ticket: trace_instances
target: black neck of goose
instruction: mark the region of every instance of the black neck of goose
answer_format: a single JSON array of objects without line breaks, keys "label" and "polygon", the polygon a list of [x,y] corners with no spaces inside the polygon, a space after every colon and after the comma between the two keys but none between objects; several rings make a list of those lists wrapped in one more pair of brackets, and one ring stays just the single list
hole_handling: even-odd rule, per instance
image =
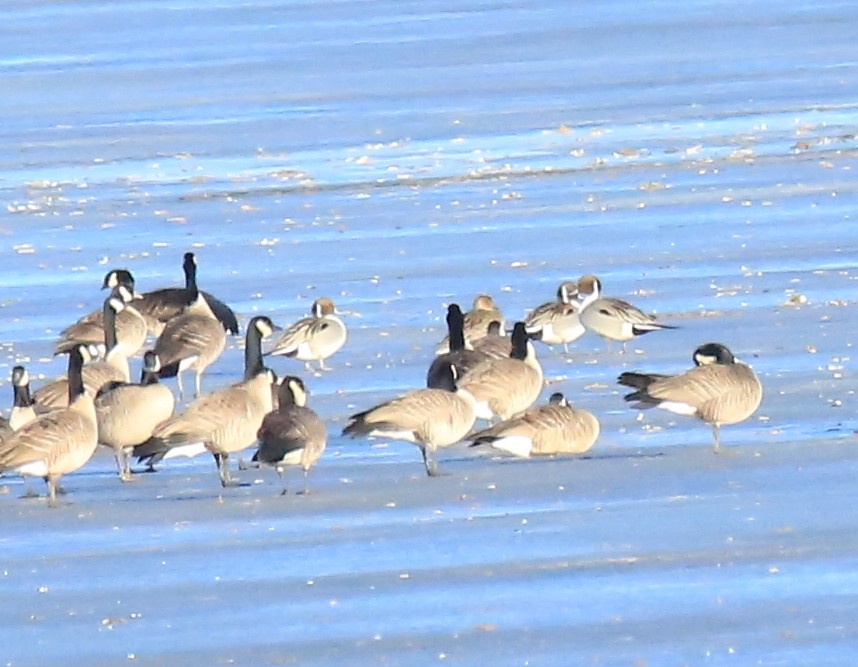
[{"label": "black neck of goose", "polygon": [[30,391],[29,384],[21,386],[15,385],[13,389],[14,395],[14,399],[13,406],[20,408],[24,408],[29,407],[35,404],[35,401],[32,399]]},{"label": "black neck of goose", "polygon": [[262,339],[261,333],[253,323],[247,326],[245,353],[245,368],[244,379],[249,380],[254,377],[264,368],[261,349]]},{"label": "black neck of goose", "polygon": [[280,408],[295,406],[296,404],[294,395],[287,379],[280,385],[278,392],[278,399]]},{"label": "black neck of goose", "polygon": [[159,376],[158,372],[149,370],[144,367],[141,372],[140,385],[147,386],[159,383]]},{"label": "black neck of goose", "polygon": [[106,300],[103,307],[104,329],[104,336],[106,351],[107,353],[117,345],[116,324],[116,312],[110,304],[109,300]]},{"label": "black neck of goose", "polygon": [[510,357],[515,359],[524,360],[527,356],[527,345],[528,339],[526,331],[522,323],[516,323],[511,339],[511,350]]},{"label": "black neck of goose", "polygon": [[452,364],[446,364],[437,375],[433,386],[440,389],[452,392],[456,392],[458,388],[456,380],[456,370]]},{"label": "black neck of goose", "polygon": [[83,357],[79,347],[70,352],[69,358],[68,373],[69,402],[70,404],[85,392],[82,375],[83,361]]},{"label": "black neck of goose", "polygon": [[196,278],[196,264],[191,255],[186,255],[183,265],[183,269],[185,274],[186,289],[188,293],[189,303],[191,303],[197,299],[199,293]]},{"label": "black neck of goose", "polygon": [[448,313],[447,319],[449,335],[449,347],[451,351],[457,351],[465,349],[464,324],[462,314]]}]

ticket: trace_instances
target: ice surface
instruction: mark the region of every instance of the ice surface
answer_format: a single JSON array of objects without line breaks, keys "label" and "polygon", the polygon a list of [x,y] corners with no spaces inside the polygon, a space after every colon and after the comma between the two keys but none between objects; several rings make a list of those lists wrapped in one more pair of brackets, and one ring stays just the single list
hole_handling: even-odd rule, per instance
[{"label": "ice surface", "polygon": [[[248,318],[261,311],[283,325],[305,315],[314,298],[327,294],[349,311],[350,340],[324,375],[307,375],[297,361],[271,359],[275,371],[301,373],[330,432],[329,450],[310,475],[311,494],[282,496],[273,470],[238,473],[252,486],[221,492],[211,458],[169,461],[158,473],[121,485],[106,451],[65,481],[67,505],[50,512],[43,501],[20,501],[21,480],[4,477],[0,509],[0,665],[377,665],[852,665],[858,646],[858,538],[853,350],[858,252],[855,175],[858,5],[848,2],[506,2],[499,0],[122,2],[9,0],[0,20],[0,298],[2,395],[13,364],[25,362],[34,380],[63,373],[63,361],[48,359],[57,332],[103,299],[97,288],[108,267],[129,266],[142,290],[181,283],[181,253],[197,252],[200,284]],[[441,453],[442,478],[427,479],[416,447],[340,438],[345,416],[423,383],[448,303],[491,292],[511,321],[553,296],[560,280],[597,273],[608,294],[626,298],[681,329],[644,336],[622,355],[587,335],[572,350],[538,348],[551,386],[600,417],[603,435],[588,457],[576,459],[513,461],[459,445]],[[639,419],[613,381],[621,370],[682,371],[698,343],[720,340],[757,369],[767,393],[757,416],[721,433],[730,456],[714,456],[708,426],[655,411]],[[204,390],[241,376],[241,343],[236,339],[203,379]],[[301,488],[300,474],[290,470],[289,488]]]}]

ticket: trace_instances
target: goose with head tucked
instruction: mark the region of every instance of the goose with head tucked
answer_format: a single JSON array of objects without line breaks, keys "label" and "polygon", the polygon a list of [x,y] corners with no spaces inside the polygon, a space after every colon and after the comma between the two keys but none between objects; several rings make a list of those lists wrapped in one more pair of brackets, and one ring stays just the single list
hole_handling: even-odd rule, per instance
[{"label": "goose with head tucked", "polygon": [[139,383],[116,382],[107,384],[100,389],[95,399],[99,443],[112,449],[121,481],[126,482],[133,480],[128,457],[134,447],[148,441],[157,426],[171,417],[174,411],[175,399],[171,390],[159,382],[160,360],[154,351],[150,350],[144,354],[141,378]]},{"label": "goose with head tucked", "polygon": [[257,316],[248,323],[246,338],[246,360],[248,364],[242,381],[198,397],[181,413],[161,423],[146,443],[134,448],[134,455],[141,461],[153,462],[178,456],[192,456],[207,451],[212,454],[217,465],[220,480],[223,487],[239,485],[228,469],[229,455],[241,451],[255,443],[263,418],[273,409],[272,384],[276,382],[276,375],[262,365],[261,340],[275,330],[269,317]]},{"label": "goose with head tucked", "polygon": [[13,471],[23,476],[40,477],[46,481],[48,488],[48,505],[54,507],[57,503],[57,487],[61,477],[77,470],[89,461],[97,448],[97,431],[95,411],[92,395],[85,389],[82,374],[83,364],[91,359],[88,347],[81,345],[70,351],[68,367],[68,388],[67,407],[42,415],[13,433],[0,446],[0,471]]},{"label": "goose with head tucked", "polygon": [[560,392],[551,395],[548,404],[531,409],[521,415],[479,432],[469,437],[473,445],[487,444],[496,449],[521,458],[526,458],[539,455],[582,454],[590,450],[599,436],[600,428],[598,419],[590,412],[574,408]]},{"label": "goose with head tucked", "polygon": [[235,313],[229,306],[209,293],[198,289],[197,282],[197,262],[194,253],[188,252],[183,255],[183,270],[185,277],[185,288],[164,288],[144,293],[136,305],[137,308],[150,324],[150,329],[155,336],[160,336],[165,325],[171,320],[185,313],[189,304],[196,300],[199,293],[213,315],[229,333],[238,335],[239,327]]},{"label": "goose with head tucked", "polygon": [[351,415],[343,431],[343,435],[376,437],[407,441],[417,445],[421,451],[426,471],[429,476],[440,475],[436,456],[437,450],[461,441],[472,428],[475,418],[475,402],[473,396],[457,387],[457,368],[448,363],[442,376],[445,380],[436,387],[415,390],[362,412]]},{"label": "goose with head tucked", "polygon": [[675,414],[696,417],[712,426],[714,451],[720,454],[720,426],[742,422],[752,416],[761,403],[763,392],[761,383],[751,367],[735,358],[727,347],[719,343],[708,343],[697,347],[693,356],[695,366],[679,375],[669,375],[633,372],[623,372],[618,379],[619,384],[636,389],[624,397],[626,401],[634,403],[637,408],[657,407]]},{"label": "goose with head tucked", "polygon": [[[127,269],[116,269],[106,273],[101,289],[110,288],[112,297],[120,298],[126,307],[118,313],[115,320],[116,338],[129,357],[135,355],[144,345],[148,329],[147,321],[135,307],[137,296],[134,290],[134,278]],[[54,347],[54,355],[64,354],[80,343],[97,346],[102,355],[107,351],[103,349],[105,336],[104,325],[104,309],[88,314],[62,331]]]},{"label": "goose with head tucked", "polygon": [[[102,360],[87,364],[82,370],[83,383],[90,395],[94,396],[104,385],[113,382],[128,382],[130,378],[127,348],[118,341],[115,324],[117,317],[126,307],[123,299],[111,295],[104,301],[104,346],[107,351]],[[41,387],[33,393],[33,397],[37,412],[43,413],[52,410],[67,407],[69,394],[69,378],[62,377]],[[88,346],[87,359],[97,356],[98,352],[93,346]]]},{"label": "goose with head tucked", "polygon": [[625,350],[625,342],[650,332],[668,329],[676,329],[677,327],[657,322],[655,318],[645,313],[628,302],[614,298],[601,296],[602,290],[601,281],[593,275],[585,275],[579,280],[578,287],[581,299],[580,308],[580,322],[587,330],[595,333],[610,341],[621,341]]},{"label": "goose with head tucked", "polygon": [[517,322],[512,331],[510,356],[502,359],[491,359],[480,364],[464,375],[458,383],[459,388],[471,394],[476,402],[476,417],[491,421],[496,418],[502,421],[524,412],[536,401],[543,387],[543,373],[532,344],[529,340],[523,322]]},{"label": "goose with head tucked", "polygon": [[330,298],[325,297],[314,300],[310,317],[302,318],[287,328],[268,354],[274,356],[285,356],[305,361],[305,368],[310,371],[310,361],[319,361],[319,370],[327,370],[324,361],[342,348],[347,339],[347,330],[345,324],[337,316],[339,312]]},{"label": "goose with head tucked", "polygon": [[568,344],[579,338],[587,331],[580,320],[580,304],[578,300],[578,284],[571,281],[564,281],[557,289],[556,300],[542,304],[529,313],[524,321],[527,331],[531,338],[549,345],[562,344],[568,354]]},{"label": "goose with head tucked", "polygon": [[[304,476],[304,484],[303,493],[308,493],[307,481],[310,468],[315,464],[324,452],[327,442],[327,433],[324,423],[312,409],[307,406],[308,391],[302,380],[295,376],[286,376],[279,385],[279,407],[266,415],[257,434],[258,445],[252,459],[255,463],[273,466],[282,480],[285,468],[291,466],[301,466]],[[284,486],[281,495],[286,495],[287,491],[284,480]]]}]

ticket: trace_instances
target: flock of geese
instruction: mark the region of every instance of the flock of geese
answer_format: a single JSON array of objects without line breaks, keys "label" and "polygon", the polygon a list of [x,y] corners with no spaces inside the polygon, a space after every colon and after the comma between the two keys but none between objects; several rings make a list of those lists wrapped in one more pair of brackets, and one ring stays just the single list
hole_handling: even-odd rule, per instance
[{"label": "flock of geese", "polygon": [[[324,361],[344,346],[348,333],[332,300],[317,298],[309,315],[281,331],[267,316],[254,316],[246,326],[244,377],[231,385],[202,394],[201,375],[224,351],[228,333],[239,334],[237,315],[224,303],[197,286],[195,255],[184,254],[185,286],[137,294],[133,275],[126,269],[114,269],[105,276],[102,288],[111,290],[101,310],[88,314],[61,332],[54,354],[68,354],[68,373],[31,393],[26,369],[18,365],[12,370],[13,406],[8,420],[0,420],[0,472],[23,475],[30,496],[29,477],[41,477],[47,484],[49,506],[56,506],[60,478],[86,465],[100,444],[113,450],[120,480],[131,481],[130,459],[152,466],[173,457],[211,453],[223,487],[238,485],[229,468],[229,456],[256,445],[252,460],[238,465],[271,465],[282,478],[287,466],[302,467],[306,492],[308,471],[324,452],[328,440],[325,424],[308,405],[308,388],[296,374],[280,378],[263,363],[262,341],[278,332],[282,332],[267,354],[303,360],[308,371],[314,361],[324,370]],[[590,412],[573,407],[561,393],[553,393],[546,404],[534,407],[546,382],[533,343],[568,346],[590,330],[609,341],[625,342],[650,332],[675,328],[660,322],[625,301],[604,296],[599,278],[588,275],[559,285],[555,300],[536,307],[506,335],[506,321],[490,296],[480,294],[467,314],[455,303],[449,305],[446,318],[448,332],[428,367],[426,385],[349,417],[342,434],[408,441],[420,447],[427,475],[439,475],[437,450],[462,441],[487,445],[518,457],[588,452],[600,434],[599,420]],[[719,343],[705,343],[693,351],[693,367],[678,376],[624,371],[617,382],[632,389],[624,398],[639,408],[659,407],[676,414],[696,417],[712,426],[715,451],[720,451],[720,427],[750,418],[762,400],[762,387],[754,371]],[[183,373],[194,372],[194,399],[178,414],[174,393],[160,380],[176,376],[179,395],[184,400]],[[151,335],[156,341],[144,354],[139,382],[132,382],[128,359],[142,351]],[[484,429],[474,428],[478,419],[489,423]]]}]

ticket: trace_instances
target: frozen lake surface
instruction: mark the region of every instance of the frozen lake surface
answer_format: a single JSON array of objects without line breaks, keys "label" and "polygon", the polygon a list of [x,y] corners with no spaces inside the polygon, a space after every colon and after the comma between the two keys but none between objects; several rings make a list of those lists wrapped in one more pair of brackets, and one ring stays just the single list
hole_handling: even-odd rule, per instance
[{"label": "frozen lake surface", "polygon": [[[66,504],[50,512],[43,501],[20,500],[21,480],[3,477],[0,522],[0,665],[382,665],[853,665],[858,644],[858,469],[853,361],[858,250],[856,158],[858,123],[858,6],[851,2],[507,2],[500,0],[257,2],[41,2],[9,0],[0,23],[0,377],[5,398],[11,366],[23,362],[40,381],[65,371],[49,352],[59,330],[101,303],[100,280],[109,267],[130,267],[141,291],[180,283],[182,253],[197,252],[201,285],[233,306],[245,322],[258,312],[288,325],[325,294],[349,311],[350,340],[323,375],[307,375],[297,361],[271,359],[277,373],[300,372],[311,390],[311,404],[329,424],[329,450],[311,474],[312,494],[281,497],[273,471],[239,473],[251,486],[221,492],[210,456],[165,464],[158,473],[121,485],[106,451],[66,480]],[[571,350],[538,348],[550,385],[600,417],[603,436],[586,458],[518,461],[459,445],[441,453],[442,478],[426,479],[418,450],[407,444],[345,440],[339,434],[347,415],[423,383],[448,305],[491,292],[511,322],[551,296],[561,280],[599,274],[607,293],[629,299],[680,328],[634,341],[624,356],[588,335]],[[694,421],[627,409],[614,378],[623,370],[683,371],[697,344],[720,340],[755,367],[765,386],[764,404],[751,420],[723,430],[726,457],[712,454],[710,428]],[[236,338],[202,382],[210,390],[241,376],[241,342]]]}]

